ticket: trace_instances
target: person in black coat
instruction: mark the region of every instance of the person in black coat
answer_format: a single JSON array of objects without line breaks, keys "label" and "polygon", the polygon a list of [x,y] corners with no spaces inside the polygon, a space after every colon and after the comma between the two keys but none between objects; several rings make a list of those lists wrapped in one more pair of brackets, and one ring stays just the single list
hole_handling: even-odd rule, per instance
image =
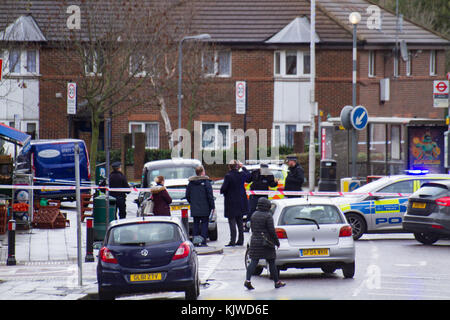
[{"label": "person in black coat", "polygon": [[[125,175],[120,171],[121,163],[119,162],[114,162],[112,165],[113,170],[110,175],[109,180],[109,188],[130,188]],[[119,212],[119,219],[126,219],[126,194],[130,192],[114,191],[110,191],[110,195],[116,199],[116,208]]]},{"label": "person in black coat", "polygon": [[[278,181],[274,177],[273,173],[268,169],[268,164],[261,164],[259,169],[252,171],[250,178],[245,182],[251,183],[250,190],[261,191],[268,191],[270,187],[275,187],[278,185]],[[263,197],[268,198],[268,195],[250,195],[249,200],[249,213],[247,216],[246,222],[251,220],[251,216],[256,209],[257,203],[259,198]]]},{"label": "person in black coat", "polygon": [[[230,171],[225,175],[223,183],[219,192],[224,195],[224,216],[228,219],[230,230],[230,242],[225,246],[243,245],[244,240],[243,227],[243,215],[248,214],[248,200],[246,194],[244,183],[249,178],[250,174],[248,170],[238,161],[232,160],[229,164]],[[238,239],[236,243],[236,227],[238,231]],[[238,170],[242,168],[242,172]]]},{"label": "person in black coat", "polygon": [[270,273],[274,281],[275,289],[286,285],[278,279],[279,275],[275,265],[276,253],[275,246],[279,247],[280,243],[276,234],[272,214],[270,213],[271,203],[267,198],[260,198],[258,201],[256,210],[253,214],[251,220],[251,230],[252,234],[250,239],[249,254],[251,261],[247,268],[245,285],[249,290],[254,289],[251,283],[251,277],[254,273],[260,259],[265,259],[269,265]]},{"label": "person in black coat", "polygon": [[[297,157],[293,156],[287,157],[289,170],[287,176],[285,180],[285,184],[284,191],[302,191],[302,186],[304,182],[304,171],[301,165],[297,161]],[[286,198],[293,198],[300,197],[299,195],[290,195]]]},{"label": "person in black coat", "polygon": [[199,246],[207,246],[206,241],[208,234],[208,230],[209,216],[215,208],[213,192],[209,177],[205,175],[205,171],[202,165],[195,169],[196,175],[189,178],[189,182],[186,189],[186,198],[190,205],[191,217],[192,215],[194,221],[193,226],[193,236],[202,235],[203,241]]}]

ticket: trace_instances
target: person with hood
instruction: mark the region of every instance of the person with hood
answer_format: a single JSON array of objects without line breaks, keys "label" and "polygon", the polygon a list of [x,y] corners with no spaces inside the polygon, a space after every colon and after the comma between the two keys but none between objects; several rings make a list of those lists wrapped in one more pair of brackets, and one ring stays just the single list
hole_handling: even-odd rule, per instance
[{"label": "person with hood", "polygon": [[[253,170],[250,178],[245,182],[251,183],[250,190],[261,191],[268,191],[270,187],[275,187],[278,185],[278,181],[274,177],[273,173],[269,169],[267,164],[261,164],[259,169]],[[259,198],[263,197],[268,198],[268,195],[250,195],[249,200],[249,213],[247,216],[247,222],[251,221],[251,216],[256,209],[257,203]]]},{"label": "person with hood", "polygon": [[169,205],[173,202],[169,194],[164,185],[164,176],[159,176],[155,178],[156,186],[151,187],[150,191],[152,195],[152,199],[154,203],[153,214],[156,216],[170,216],[170,207]]},{"label": "person with hood", "polygon": [[[285,180],[285,184],[284,191],[302,191],[302,186],[304,182],[304,171],[302,167],[298,162],[297,156],[288,156],[287,159],[289,170],[287,176]],[[286,198],[293,198],[300,197],[299,195],[290,195]]]},{"label": "person with hood", "polygon": [[[114,189],[115,188],[130,188],[126,177],[120,170],[121,166],[121,162],[114,162],[112,165],[113,170],[110,174],[109,179],[109,187]],[[116,191],[110,191],[110,195],[116,199],[116,209],[118,209],[119,215],[119,219],[125,219],[127,214],[126,209],[126,194],[130,192]]]},{"label": "person with hood", "polygon": [[193,217],[193,237],[201,235],[204,241],[199,246],[207,246],[206,241],[208,234],[208,229],[209,217],[213,210],[215,210],[215,206],[212,186],[209,177],[205,175],[205,171],[203,166],[198,166],[195,170],[197,176],[193,176],[188,179],[189,182],[186,189],[186,198],[190,205],[191,216]]},{"label": "person with hood", "polygon": [[[230,241],[226,246],[228,247],[238,245],[243,245],[244,240],[243,221],[243,216],[248,214],[248,202],[244,184],[250,175],[249,171],[242,165],[242,163],[236,160],[232,160],[229,164],[229,172],[225,175],[223,183],[219,192],[224,195],[224,216],[228,219],[230,231]],[[236,243],[236,227],[238,231],[238,239]],[[242,169],[242,171],[238,170]]]},{"label": "person with hood", "polygon": [[285,283],[279,280],[279,274],[275,264],[276,254],[275,246],[279,247],[280,243],[276,234],[272,215],[270,212],[271,202],[265,197],[258,199],[257,207],[251,218],[251,236],[249,250],[249,257],[251,261],[247,268],[246,275],[246,279],[244,283],[245,287],[250,290],[254,289],[251,283],[251,277],[254,273],[260,259],[265,259],[269,265],[270,273],[274,281],[275,288],[279,288],[285,286]]}]

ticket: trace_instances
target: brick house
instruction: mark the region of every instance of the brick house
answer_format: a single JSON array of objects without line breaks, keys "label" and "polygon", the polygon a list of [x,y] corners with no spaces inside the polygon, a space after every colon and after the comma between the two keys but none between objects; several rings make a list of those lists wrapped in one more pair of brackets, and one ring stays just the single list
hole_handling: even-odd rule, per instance
[{"label": "brick house", "polygon": [[[306,0],[199,1],[190,34],[209,33],[215,49],[205,54],[211,59],[204,59],[205,76],[211,79],[200,101],[203,106],[189,115],[187,105],[183,105],[182,127],[193,128],[193,121],[201,122],[202,134],[202,147],[207,148],[218,148],[217,142],[211,134],[205,134],[208,129],[223,133],[228,129],[243,128],[244,116],[235,114],[235,81],[246,80],[248,88],[247,128],[272,130],[269,140],[271,144],[292,146],[294,131],[309,131],[310,96],[309,73],[309,28],[310,2]],[[396,33],[396,16],[389,11],[381,9],[381,24],[379,29],[369,29],[367,24],[372,15],[366,9],[373,4],[364,0],[317,0],[316,19],[316,87],[315,96],[319,110],[323,112],[322,120],[339,116],[342,107],[351,104],[352,90],[352,34],[348,16],[351,11],[359,11],[363,18],[358,27],[358,70],[357,103],[365,106],[371,115],[381,117],[412,117],[444,119],[445,110],[432,108],[432,81],[445,78],[445,51],[449,46],[449,40],[408,20],[403,21],[400,32]],[[65,112],[65,92],[61,92],[52,82],[40,80],[39,85],[39,138],[63,138],[69,136],[90,139],[88,115],[77,115],[73,127],[69,129],[68,118]],[[136,108],[113,121],[113,149],[119,149],[121,133],[147,131],[147,147],[164,149],[168,147],[163,124],[158,109],[150,106]],[[29,14],[34,17],[37,25],[49,25],[39,9],[45,4],[38,1],[14,1],[14,13],[18,16]],[[53,30],[47,34],[43,32],[47,42],[41,44],[39,59],[57,59],[58,53],[52,49],[51,42],[59,39],[57,31]],[[168,103],[168,112],[173,128],[177,127],[177,106],[175,88]],[[394,55],[397,39],[406,41],[408,61]],[[390,98],[383,101],[380,96],[380,82],[389,79]],[[43,79],[49,80],[61,76],[41,68],[40,73]],[[2,19],[0,14],[0,30],[4,29],[10,22]]]}]

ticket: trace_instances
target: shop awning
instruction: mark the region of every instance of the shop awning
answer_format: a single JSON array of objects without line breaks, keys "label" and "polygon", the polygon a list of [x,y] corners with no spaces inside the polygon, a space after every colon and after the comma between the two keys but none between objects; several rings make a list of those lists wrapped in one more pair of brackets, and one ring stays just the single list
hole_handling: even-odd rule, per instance
[{"label": "shop awning", "polygon": [[2,139],[8,142],[24,147],[28,145],[31,139],[31,136],[14,128],[10,127],[7,125],[0,123],[0,139]]}]

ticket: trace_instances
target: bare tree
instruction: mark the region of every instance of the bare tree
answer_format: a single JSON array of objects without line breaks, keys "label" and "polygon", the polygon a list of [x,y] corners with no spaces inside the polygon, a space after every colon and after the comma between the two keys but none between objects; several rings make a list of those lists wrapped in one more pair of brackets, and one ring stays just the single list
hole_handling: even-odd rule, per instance
[{"label": "bare tree", "polygon": [[137,106],[146,106],[157,105],[164,123],[170,147],[172,147],[172,127],[167,109],[168,100],[173,94],[176,82],[177,43],[182,36],[189,32],[189,26],[193,12],[194,1],[186,0],[155,1],[145,0],[104,0],[100,1],[83,1],[74,6],[73,1],[60,3],[60,13],[70,12],[64,15],[67,19],[63,22],[65,30],[60,33],[61,39],[53,45],[55,52],[60,58],[52,61],[51,71],[61,75],[61,86],[66,86],[68,79],[78,83],[78,103],[84,104],[90,113],[92,132],[92,138],[90,150],[91,164],[91,172],[95,172],[100,123],[107,116],[116,117],[131,110]]}]

